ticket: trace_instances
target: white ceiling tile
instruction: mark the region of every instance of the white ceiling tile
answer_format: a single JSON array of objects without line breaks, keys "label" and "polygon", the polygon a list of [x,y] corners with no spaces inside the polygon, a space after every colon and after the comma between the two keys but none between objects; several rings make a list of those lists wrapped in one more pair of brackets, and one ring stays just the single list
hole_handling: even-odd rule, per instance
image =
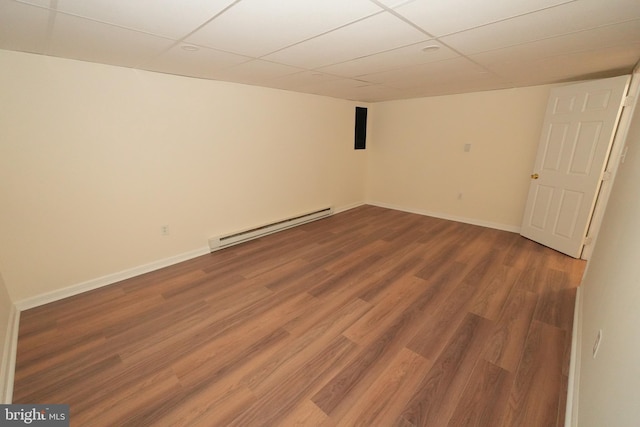
[{"label": "white ceiling tile", "polygon": [[17,2],[35,5],[48,8],[51,7],[52,0],[14,0]]},{"label": "white ceiling tile", "polygon": [[382,9],[367,0],[351,0],[347,2],[340,0],[305,1],[297,0],[243,0],[190,36],[186,40],[193,43],[244,55],[259,57],[378,12]]},{"label": "white ceiling tile", "polygon": [[396,8],[400,6],[411,2],[416,1],[417,0],[378,0],[378,2],[390,8]]},{"label": "white ceiling tile", "polygon": [[360,79],[389,86],[398,88],[411,87],[421,85],[431,81],[453,80],[466,78],[474,80],[487,74],[485,69],[462,57],[446,60],[388,71],[364,75],[359,77]]},{"label": "white ceiling tile", "polygon": [[[561,81],[571,78],[583,79],[596,78],[591,75],[610,76],[631,72],[635,60],[640,57],[640,42],[616,46],[612,46],[593,50],[561,55],[540,57],[523,55],[519,60],[511,60],[507,57],[503,57],[501,61],[495,58],[486,66],[499,75],[506,76],[516,85],[530,85]],[[574,74],[577,69],[581,70],[581,75]]]},{"label": "white ceiling tile", "polygon": [[539,10],[548,7],[570,2],[576,0],[513,0],[491,1],[447,0],[432,0],[428,1],[415,1],[399,7],[396,11],[431,34],[440,36],[479,26]]},{"label": "white ceiling tile", "polygon": [[105,63],[122,66],[133,67],[154,57],[161,52],[167,49],[174,43],[170,40],[122,28],[100,23],[75,16],[57,13],[50,46],[47,54],[54,56],[59,56],[93,62]]},{"label": "white ceiling tile", "polygon": [[421,87],[411,88],[406,91],[414,97],[418,96],[425,97],[438,96],[464,93],[506,89],[513,88],[512,84],[508,82],[504,82],[496,79],[488,79],[473,80],[458,82],[440,82],[435,85],[426,85]]},{"label": "white ceiling tile", "polygon": [[[215,79],[373,102],[388,99],[399,99],[610,76],[629,72],[640,59],[640,0],[530,0],[132,0],[0,0],[0,49],[24,51],[201,78]],[[185,43],[200,45],[200,50],[188,53],[179,47]],[[420,50],[430,44],[441,44],[440,50],[430,53]],[[432,40],[429,33],[446,34]],[[191,34],[189,40],[177,40]],[[425,27],[421,32],[415,24]]]},{"label": "white ceiling tile", "polygon": [[366,86],[370,86],[372,84],[353,79],[340,78],[334,79],[320,80],[314,83],[305,86],[300,89],[308,90],[316,92],[322,92],[325,90],[339,90],[352,89]]},{"label": "white ceiling tile", "polygon": [[305,70],[269,81],[269,86],[292,90],[298,90],[305,87],[309,87],[323,81],[334,80],[340,79],[339,76],[328,74],[317,71],[311,71]]},{"label": "white ceiling tile", "polygon": [[249,61],[251,58],[211,49],[203,47],[199,47],[197,51],[187,51],[183,49],[184,44],[180,44],[175,46],[146,63],[140,65],[139,68],[168,73],[173,74],[203,78],[214,78],[216,71]]},{"label": "white ceiling tile", "polygon": [[305,68],[313,69],[365,56],[428,39],[426,35],[405,23],[389,13],[381,13],[318,37],[296,45],[267,56],[271,60]]},{"label": "white ceiling tile", "polygon": [[473,75],[454,75],[438,72],[440,73],[426,73],[409,79],[399,80],[385,84],[388,86],[400,89],[418,89],[426,87],[437,89],[439,94],[448,91],[454,93],[460,93],[457,91],[453,91],[452,87],[456,85],[460,87],[460,91],[474,91],[473,87],[493,87],[499,84],[510,85],[512,84],[507,80],[488,73]]},{"label": "white ceiling tile", "polygon": [[0,48],[37,53],[43,53],[46,49],[48,41],[48,24],[51,12],[49,10],[7,0],[2,0],[0,3]]},{"label": "white ceiling tile", "polygon": [[469,56],[475,61],[490,68],[493,64],[506,63],[528,62],[556,56],[616,46],[630,45],[640,42],[640,20],[635,20],[611,25],[556,37],[539,40],[532,42],[484,52]]},{"label": "white ceiling tile", "polygon": [[[587,52],[582,52],[545,59],[536,63],[537,69],[537,79],[542,75],[553,77],[558,81],[568,79],[582,78],[586,79],[599,78],[624,74],[631,74],[633,67],[628,65],[632,61],[640,56],[640,42],[635,44],[617,47],[613,47]],[[576,66],[580,66],[583,74],[577,76],[569,70],[575,70]]]},{"label": "white ceiling tile", "polygon": [[372,86],[365,86],[354,89],[349,95],[348,99],[365,102],[378,102],[393,99],[399,99],[407,97],[405,91],[387,87],[382,85],[374,85]]},{"label": "white ceiling tile", "polygon": [[222,80],[258,85],[263,84],[276,78],[296,73],[302,71],[298,68],[257,59],[255,59],[232,67],[217,71],[212,73],[212,78]]},{"label": "white ceiling tile", "polygon": [[384,100],[390,97],[397,97],[400,92],[396,89],[389,88],[379,85],[373,85],[371,86],[349,87],[327,87],[317,91],[305,91],[305,92],[337,98],[351,100],[359,102],[375,102]]},{"label": "white ceiling tile", "polygon": [[[457,53],[446,47],[436,41],[432,40],[430,41],[422,42],[376,54],[329,66],[321,68],[318,70],[334,74],[348,77],[352,77],[415,65],[426,63],[439,61],[452,58],[459,56]],[[431,51],[427,52],[423,51],[426,46],[440,46],[438,51]]]},{"label": "white ceiling tile", "polygon": [[[472,54],[506,47],[593,28],[640,18],[640,1],[634,0],[581,0],[575,2],[486,26],[444,37],[440,40],[465,54]],[[620,4],[619,9],[615,4]]]},{"label": "white ceiling tile", "polygon": [[189,0],[187,5],[184,0],[105,0],[101,1],[91,0],[57,0],[57,10],[104,22],[175,39],[184,37],[196,27],[202,24],[233,3],[233,0]]}]

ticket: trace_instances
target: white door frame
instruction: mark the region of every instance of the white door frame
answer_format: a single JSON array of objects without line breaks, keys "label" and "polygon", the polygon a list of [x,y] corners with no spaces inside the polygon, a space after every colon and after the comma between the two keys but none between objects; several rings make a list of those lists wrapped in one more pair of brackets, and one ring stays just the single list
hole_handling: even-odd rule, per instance
[{"label": "white door frame", "polygon": [[604,179],[601,185],[588,229],[586,242],[582,252],[581,258],[587,261],[591,257],[604,215],[611,190],[619,164],[624,161],[624,155],[626,152],[626,139],[633,115],[633,113],[640,97],[640,62],[634,70],[624,104],[607,163],[605,175]]}]

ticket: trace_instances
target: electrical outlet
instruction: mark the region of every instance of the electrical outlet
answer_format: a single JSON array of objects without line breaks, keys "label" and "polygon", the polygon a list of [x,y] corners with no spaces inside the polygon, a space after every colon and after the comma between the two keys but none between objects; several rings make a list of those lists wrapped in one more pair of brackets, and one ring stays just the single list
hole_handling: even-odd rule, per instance
[{"label": "electrical outlet", "polygon": [[593,345],[592,351],[592,355],[595,360],[597,354],[602,340],[602,336],[603,332],[602,329],[599,329]]},{"label": "electrical outlet", "polygon": [[168,225],[164,225],[162,226],[161,227],[161,235],[166,236],[167,236],[171,233],[169,231],[169,227]]},{"label": "electrical outlet", "polygon": [[457,198],[459,200],[461,200],[463,196],[463,193],[461,192],[459,192]]}]

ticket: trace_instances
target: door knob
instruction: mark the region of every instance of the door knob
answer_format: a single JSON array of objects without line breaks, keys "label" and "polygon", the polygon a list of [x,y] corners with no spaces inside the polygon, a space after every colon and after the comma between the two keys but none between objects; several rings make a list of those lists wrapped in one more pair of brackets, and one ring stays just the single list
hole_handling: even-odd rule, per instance
[{"label": "door knob", "polygon": [[532,180],[533,179],[537,179],[539,178],[539,174],[535,173],[531,175]]}]

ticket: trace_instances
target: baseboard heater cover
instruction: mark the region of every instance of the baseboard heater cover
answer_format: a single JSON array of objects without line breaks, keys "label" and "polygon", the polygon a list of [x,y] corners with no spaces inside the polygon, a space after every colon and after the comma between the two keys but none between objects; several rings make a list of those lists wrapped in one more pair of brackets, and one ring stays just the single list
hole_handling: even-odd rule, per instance
[{"label": "baseboard heater cover", "polygon": [[329,207],[304,214],[263,225],[242,231],[220,236],[213,237],[208,240],[209,246],[212,252],[227,247],[244,242],[293,227],[299,225],[326,217],[333,214],[333,207]]}]

